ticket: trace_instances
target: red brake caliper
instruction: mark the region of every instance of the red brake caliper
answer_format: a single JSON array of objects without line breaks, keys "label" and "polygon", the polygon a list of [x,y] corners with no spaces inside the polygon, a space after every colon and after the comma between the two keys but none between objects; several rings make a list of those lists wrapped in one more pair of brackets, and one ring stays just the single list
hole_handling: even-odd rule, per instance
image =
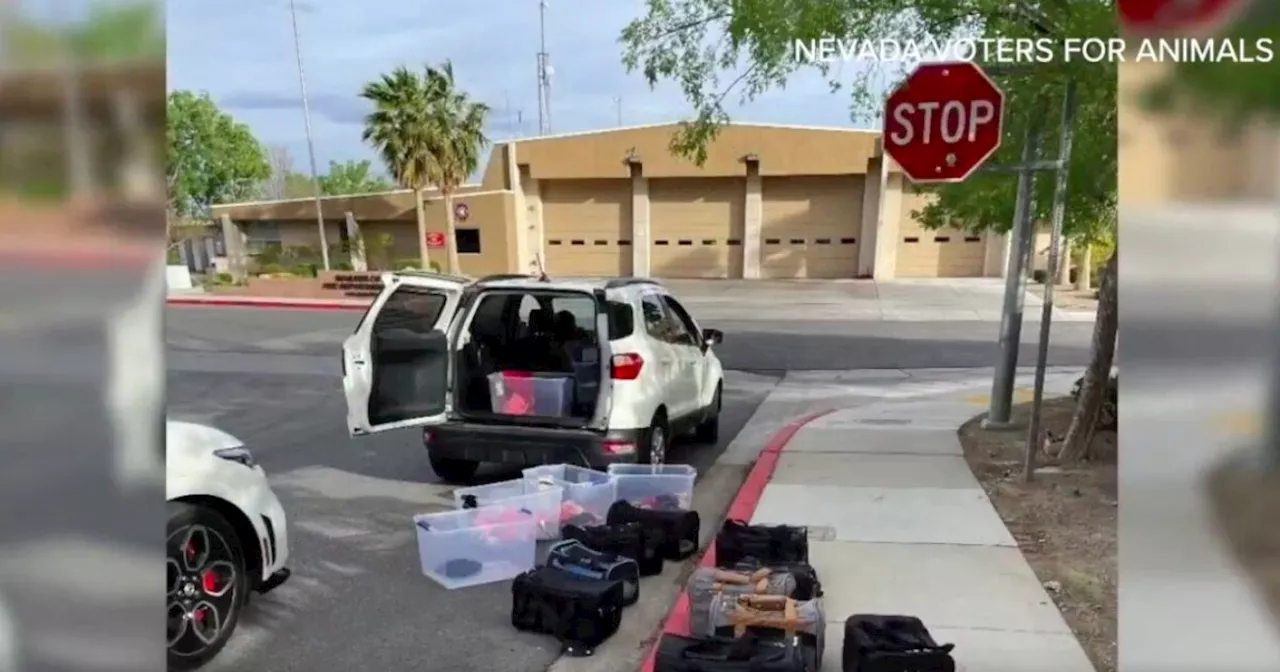
[{"label": "red brake caliper", "polygon": [[205,592],[211,594],[217,591],[219,584],[218,577],[213,570],[206,570],[202,576],[202,585]]}]

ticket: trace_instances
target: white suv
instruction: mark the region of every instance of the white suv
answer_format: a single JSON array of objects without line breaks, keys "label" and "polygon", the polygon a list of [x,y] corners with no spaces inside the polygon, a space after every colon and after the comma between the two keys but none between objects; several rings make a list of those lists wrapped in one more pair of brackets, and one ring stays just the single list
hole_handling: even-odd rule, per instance
[{"label": "white suv", "polygon": [[[568,462],[597,467],[616,462],[663,463],[671,438],[688,432],[699,442],[716,442],[723,389],[723,368],[712,348],[724,338],[719,330],[702,329],[658,281],[628,277],[601,281],[560,281],[517,275],[492,276],[478,280],[432,273],[402,272],[384,274],[382,290],[343,347],[343,377],[352,437],[424,425],[424,440],[434,471],[446,481],[468,482],[481,462],[533,465]],[[543,377],[553,388],[551,407],[519,410],[495,406],[492,391],[507,375]]]}]

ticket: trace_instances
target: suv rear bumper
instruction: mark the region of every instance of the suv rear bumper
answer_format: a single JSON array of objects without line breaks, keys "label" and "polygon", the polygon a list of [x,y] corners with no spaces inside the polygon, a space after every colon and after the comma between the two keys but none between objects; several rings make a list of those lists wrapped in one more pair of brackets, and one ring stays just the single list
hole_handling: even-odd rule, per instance
[{"label": "suv rear bumper", "polygon": [[[637,461],[639,448],[642,444],[644,430],[612,430],[603,432],[575,429],[546,428],[457,422],[452,422],[425,428],[423,434],[424,445],[434,457],[527,466],[565,463],[599,468],[614,463],[633,463]],[[633,448],[628,452],[617,452],[617,446],[630,444]]]}]

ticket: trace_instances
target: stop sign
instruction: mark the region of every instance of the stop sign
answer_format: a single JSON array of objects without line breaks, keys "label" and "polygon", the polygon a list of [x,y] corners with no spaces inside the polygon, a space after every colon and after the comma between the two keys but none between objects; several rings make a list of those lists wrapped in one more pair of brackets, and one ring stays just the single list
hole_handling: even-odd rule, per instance
[{"label": "stop sign", "polygon": [[1122,26],[1131,31],[1152,32],[1217,29],[1237,15],[1253,1],[1251,0],[1117,0],[1117,9]]},{"label": "stop sign", "polygon": [[884,116],[883,140],[884,151],[902,166],[903,171],[914,183],[956,182],[963,181],[997,150],[1001,143],[1004,94],[977,64],[969,62],[922,63],[888,98]]}]

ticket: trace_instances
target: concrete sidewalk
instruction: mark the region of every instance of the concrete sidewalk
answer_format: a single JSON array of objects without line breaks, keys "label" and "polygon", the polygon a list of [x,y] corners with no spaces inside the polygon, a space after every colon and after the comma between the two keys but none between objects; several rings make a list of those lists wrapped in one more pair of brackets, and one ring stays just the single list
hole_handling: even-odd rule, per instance
[{"label": "concrete sidewalk", "polygon": [[[906,614],[920,617],[940,642],[954,644],[958,670],[989,672],[1092,672],[1092,665],[963,459],[956,428],[979,412],[969,392],[957,391],[924,399],[888,399],[819,417],[797,432],[786,447],[751,519],[754,523],[810,526],[811,561],[824,583],[829,625],[823,671],[839,671],[844,619],[855,613]],[[1047,393],[1064,394],[1073,376],[1055,375],[1048,382]]]}]

